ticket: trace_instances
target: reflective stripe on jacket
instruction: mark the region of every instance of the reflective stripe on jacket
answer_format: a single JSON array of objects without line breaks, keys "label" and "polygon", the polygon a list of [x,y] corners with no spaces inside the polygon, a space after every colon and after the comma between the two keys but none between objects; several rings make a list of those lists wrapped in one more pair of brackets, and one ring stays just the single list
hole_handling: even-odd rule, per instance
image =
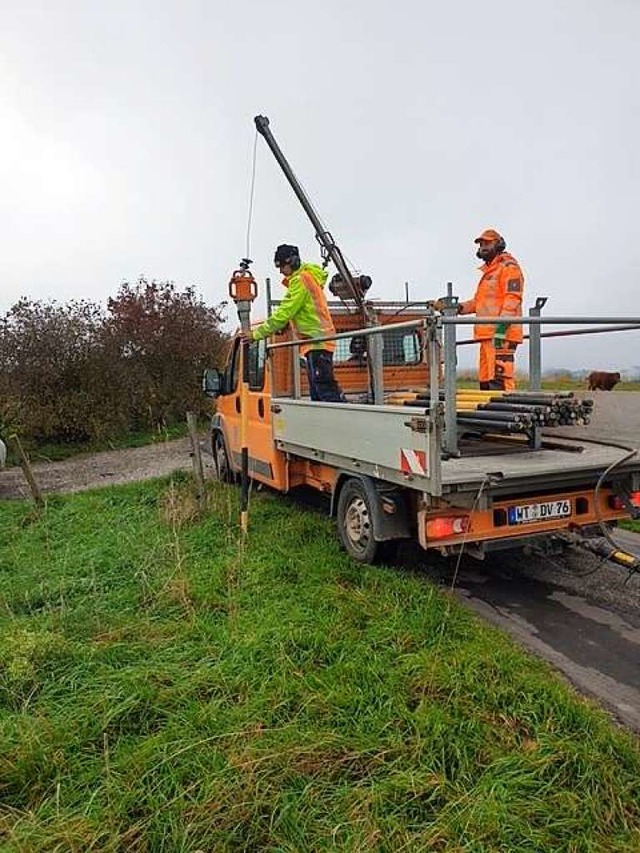
[{"label": "reflective stripe on jacket", "polygon": [[[504,252],[495,257],[491,263],[484,265],[480,268],[483,274],[478,284],[475,295],[472,299],[461,303],[461,314],[475,313],[479,316],[521,316],[524,284],[524,276],[515,258],[508,253]],[[495,337],[497,325],[477,324],[474,328],[474,340],[490,339]],[[517,343],[523,342],[522,325],[510,324],[506,328],[505,340]]]},{"label": "reflective stripe on jacket", "polygon": [[[270,317],[251,333],[255,341],[265,338],[292,322],[299,338],[303,339],[335,334],[335,328],[328,309],[326,297],[323,290],[328,274],[320,265],[305,263],[288,278],[282,281],[287,290],[285,297]],[[300,351],[303,355],[311,349],[321,349],[333,352],[335,348],[335,340],[301,345]]]}]

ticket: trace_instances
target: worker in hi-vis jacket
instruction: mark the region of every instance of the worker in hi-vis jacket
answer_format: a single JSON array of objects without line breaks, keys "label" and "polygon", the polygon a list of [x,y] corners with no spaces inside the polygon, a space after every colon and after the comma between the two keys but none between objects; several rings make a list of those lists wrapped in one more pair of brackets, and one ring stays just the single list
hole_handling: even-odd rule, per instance
[{"label": "worker in hi-vis jacket", "polygon": [[[518,263],[512,255],[506,251],[506,241],[496,230],[489,229],[482,232],[474,241],[478,246],[476,254],[484,263],[480,269],[482,274],[473,297],[469,300],[458,303],[458,314],[475,314],[482,317],[521,317],[524,282],[524,276]],[[523,341],[522,326],[505,320],[497,324],[475,324],[474,329],[474,339],[479,342],[479,360],[478,377],[481,390],[515,391],[514,358],[518,344]],[[442,310],[445,303],[441,298],[432,304],[436,310]]]},{"label": "worker in hi-vis jacket", "polygon": [[335,329],[328,307],[324,287],[328,274],[321,266],[310,263],[302,263],[297,246],[287,244],[277,246],[273,262],[283,276],[283,284],[287,291],[286,296],[267,320],[247,334],[250,341],[266,338],[291,323],[301,341],[300,351],[306,360],[311,399],[316,401],[333,402],[345,402],[345,398],[334,376],[333,363],[335,341],[305,343],[305,339],[334,335]]}]

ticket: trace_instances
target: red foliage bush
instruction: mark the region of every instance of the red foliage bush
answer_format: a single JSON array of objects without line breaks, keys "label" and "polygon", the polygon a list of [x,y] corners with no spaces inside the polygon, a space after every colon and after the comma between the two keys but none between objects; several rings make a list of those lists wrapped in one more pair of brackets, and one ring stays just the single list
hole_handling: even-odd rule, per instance
[{"label": "red foliage bush", "polygon": [[62,305],[22,299],[0,321],[0,397],[6,410],[19,411],[20,424],[5,424],[5,429],[18,426],[23,436],[37,443],[48,441],[78,442],[115,436],[183,420],[186,410],[205,412],[207,403],[200,390],[200,378],[205,367],[221,365],[229,339],[221,328],[225,304],[209,307],[189,288],[179,292],[172,282],[150,282],[142,278],[134,285],[123,283],[116,297],[108,300],[106,311],[93,303],[81,301]]}]

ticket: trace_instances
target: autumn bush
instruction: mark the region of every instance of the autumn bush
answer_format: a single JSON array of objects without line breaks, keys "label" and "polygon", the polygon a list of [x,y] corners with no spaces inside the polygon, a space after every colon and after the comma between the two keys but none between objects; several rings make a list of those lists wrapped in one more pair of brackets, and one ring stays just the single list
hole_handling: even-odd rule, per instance
[{"label": "autumn bush", "polygon": [[106,308],[87,301],[73,301],[65,305],[20,299],[0,321],[0,433],[16,431],[35,444],[50,442],[90,442],[172,424],[183,419],[187,409],[203,413],[207,404],[199,384],[204,367],[220,366],[229,340],[221,328],[226,304],[208,307],[190,287],[180,291],[173,283],[139,279],[135,284],[123,283],[115,297],[107,300]]}]

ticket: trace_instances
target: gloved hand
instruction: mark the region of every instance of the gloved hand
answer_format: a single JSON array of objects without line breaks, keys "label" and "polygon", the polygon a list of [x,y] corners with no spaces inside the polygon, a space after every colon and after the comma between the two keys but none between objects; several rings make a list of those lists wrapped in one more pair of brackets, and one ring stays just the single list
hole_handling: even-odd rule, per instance
[{"label": "gloved hand", "polygon": [[498,324],[496,327],[493,339],[493,344],[494,348],[499,349],[504,349],[506,342],[506,338],[507,324]]},{"label": "gloved hand", "polygon": [[241,338],[244,343],[252,343],[254,339],[251,331],[241,331]]},{"label": "gloved hand", "polygon": [[441,298],[428,302],[429,307],[433,308],[433,310],[438,311],[442,311],[445,306],[445,302],[444,298]]}]

